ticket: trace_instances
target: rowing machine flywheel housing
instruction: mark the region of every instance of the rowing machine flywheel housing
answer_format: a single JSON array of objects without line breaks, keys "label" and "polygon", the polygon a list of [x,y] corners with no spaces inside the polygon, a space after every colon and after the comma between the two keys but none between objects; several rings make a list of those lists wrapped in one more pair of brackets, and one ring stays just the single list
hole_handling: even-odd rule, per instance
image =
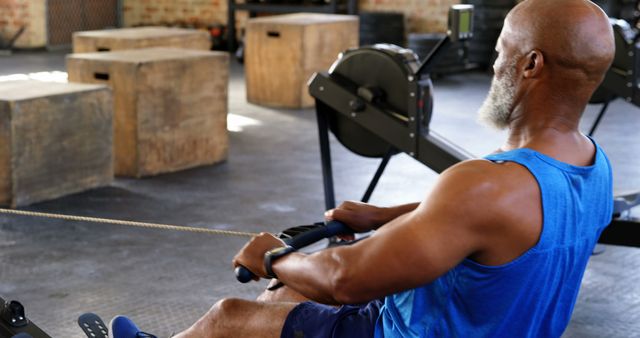
[{"label": "rowing machine flywheel housing", "polygon": [[316,107],[326,209],[335,207],[329,136],[329,129],[343,145],[354,153],[368,157],[377,157],[382,159],[361,201],[368,201],[391,156],[398,152],[403,152],[421,162],[438,173],[459,162],[472,156],[429,128],[433,107],[433,87],[429,74],[453,42],[464,41],[473,36],[473,5],[452,5],[449,11],[449,22],[447,34],[420,63],[414,52],[394,45],[380,44],[348,50],[340,55],[329,71],[316,72],[310,79],[308,85],[310,95],[316,99]]},{"label": "rowing machine flywheel housing", "polygon": [[[365,109],[365,101],[380,107],[388,116],[408,124],[416,117],[410,116],[409,111],[412,107],[409,98],[414,99],[410,93],[417,93],[417,110],[418,121],[426,132],[430,121],[433,107],[432,90],[432,84],[428,75],[423,75],[421,79],[414,78],[420,64],[417,55],[413,51],[389,44],[378,44],[349,50],[341,54],[329,70],[329,75],[332,80],[353,90],[358,96],[348,101],[353,118]],[[388,142],[353,121],[348,117],[336,111],[331,107],[318,99],[316,109],[327,117],[330,130],[343,145],[354,153],[368,157],[382,157],[390,151],[390,146]],[[419,88],[415,92],[416,82]]]}]

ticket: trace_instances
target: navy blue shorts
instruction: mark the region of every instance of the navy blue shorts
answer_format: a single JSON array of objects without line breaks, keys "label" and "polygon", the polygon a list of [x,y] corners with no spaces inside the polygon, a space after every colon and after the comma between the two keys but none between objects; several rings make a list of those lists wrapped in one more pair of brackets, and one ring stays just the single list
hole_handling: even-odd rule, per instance
[{"label": "navy blue shorts", "polygon": [[345,305],[340,307],[336,307],[310,302],[301,303],[292,310],[287,317],[281,334],[281,338],[370,338],[374,336],[375,325],[384,301],[379,300],[375,300],[368,303],[356,306],[350,305]]}]

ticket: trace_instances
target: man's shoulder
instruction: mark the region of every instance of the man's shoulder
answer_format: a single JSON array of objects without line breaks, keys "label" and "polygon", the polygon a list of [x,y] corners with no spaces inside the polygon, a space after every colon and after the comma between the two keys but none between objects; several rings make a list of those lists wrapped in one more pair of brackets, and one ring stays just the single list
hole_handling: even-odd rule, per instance
[{"label": "man's shoulder", "polygon": [[497,220],[511,221],[516,218],[523,217],[529,212],[536,211],[540,204],[540,191],[536,180],[526,168],[514,162],[504,162],[500,163],[480,159],[464,161],[448,169],[442,174],[437,188],[439,193],[449,200],[454,201],[459,210],[468,216],[475,218],[482,223],[489,220],[492,224]]},{"label": "man's shoulder", "polygon": [[538,241],[542,222],[542,212],[540,192],[536,179],[525,167],[513,162],[493,162],[486,160],[470,160],[452,167],[443,173],[437,189],[444,195],[445,201],[437,203],[449,216],[451,223],[465,228],[468,233],[472,234],[477,242],[476,250],[470,257],[483,264],[501,264],[511,260],[530,248]]},{"label": "man's shoulder", "polygon": [[529,170],[523,166],[514,162],[494,162],[482,159],[469,160],[464,161],[448,169],[440,176],[444,184],[459,186],[472,193],[493,195],[495,198],[499,195],[506,195],[524,190],[530,190],[526,188],[537,188],[536,180]]}]

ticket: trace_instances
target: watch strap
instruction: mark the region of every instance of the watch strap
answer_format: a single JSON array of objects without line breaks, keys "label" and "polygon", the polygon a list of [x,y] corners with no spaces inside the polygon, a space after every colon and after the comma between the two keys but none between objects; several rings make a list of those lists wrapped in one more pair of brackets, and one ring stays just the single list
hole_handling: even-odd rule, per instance
[{"label": "watch strap", "polygon": [[291,246],[285,246],[283,247],[279,247],[271,250],[265,253],[264,258],[264,266],[267,277],[274,279],[278,279],[276,275],[272,268],[273,263],[277,259],[297,250]]}]

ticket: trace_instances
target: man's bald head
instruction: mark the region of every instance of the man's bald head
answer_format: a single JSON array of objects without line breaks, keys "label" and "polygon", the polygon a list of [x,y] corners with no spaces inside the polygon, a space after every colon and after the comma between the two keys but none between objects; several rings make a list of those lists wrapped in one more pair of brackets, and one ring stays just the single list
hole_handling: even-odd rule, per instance
[{"label": "man's bald head", "polygon": [[576,125],[591,96],[603,79],[612,62],[615,52],[615,42],[612,28],[607,16],[598,6],[587,0],[525,0],[513,9],[507,17],[496,47],[499,55],[494,65],[495,74],[489,94],[479,111],[480,120],[491,126],[502,129],[512,126],[513,122],[535,119],[561,118]]},{"label": "man's bald head", "polygon": [[526,54],[532,50],[537,49],[543,53],[546,64],[552,67],[554,71],[568,72],[577,71],[591,80],[600,82],[612,62],[615,51],[615,45],[612,28],[607,16],[602,9],[589,0],[526,0],[512,10],[505,21],[505,26],[501,39],[506,43],[514,43],[522,54]]}]

